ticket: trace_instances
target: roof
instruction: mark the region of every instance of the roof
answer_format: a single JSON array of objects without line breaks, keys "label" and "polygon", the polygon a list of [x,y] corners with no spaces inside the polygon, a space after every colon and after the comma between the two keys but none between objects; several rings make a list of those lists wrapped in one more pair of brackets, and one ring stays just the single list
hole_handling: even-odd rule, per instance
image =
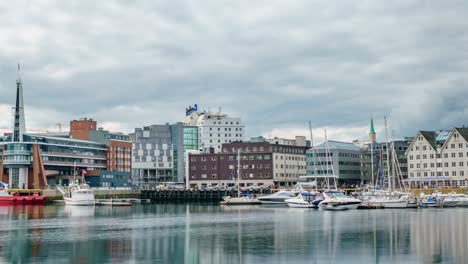
[{"label": "roof", "polygon": [[460,135],[468,142],[468,128],[455,128],[455,130],[457,130]]},{"label": "roof", "polygon": [[436,132],[434,131],[420,131],[421,135],[427,140],[434,150],[438,149],[437,148],[436,140],[437,136]]},{"label": "roof", "polygon": [[374,127],[374,125],[373,118],[371,118],[370,133],[371,134],[376,134]]},{"label": "roof", "polygon": [[39,137],[47,139],[59,140],[64,141],[80,143],[94,144],[97,145],[102,145],[104,144],[92,141],[77,139],[68,138],[60,137],[46,136],[39,134],[27,134],[28,136],[35,137]]},{"label": "roof", "polygon": [[[360,148],[352,143],[338,141],[328,140],[329,141],[320,144],[313,147],[312,149],[325,149],[328,147],[330,150],[337,149],[343,150],[358,151],[360,150]],[[327,147],[327,142],[328,142],[328,146]]]}]

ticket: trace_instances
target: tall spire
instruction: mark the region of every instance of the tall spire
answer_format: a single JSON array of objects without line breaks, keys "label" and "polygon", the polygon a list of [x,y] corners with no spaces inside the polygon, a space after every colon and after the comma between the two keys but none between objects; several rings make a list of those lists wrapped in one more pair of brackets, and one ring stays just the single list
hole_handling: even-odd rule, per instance
[{"label": "tall spire", "polygon": [[12,141],[15,142],[22,142],[23,140],[23,135],[25,132],[25,125],[24,106],[23,99],[22,82],[20,74],[20,65],[18,62],[18,76],[16,82],[17,86],[16,97],[16,101],[14,111],[14,117],[13,132]]},{"label": "tall spire", "polygon": [[376,140],[376,131],[375,133],[373,118],[371,117],[370,129],[369,136],[369,140],[373,142],[377,141]]}]

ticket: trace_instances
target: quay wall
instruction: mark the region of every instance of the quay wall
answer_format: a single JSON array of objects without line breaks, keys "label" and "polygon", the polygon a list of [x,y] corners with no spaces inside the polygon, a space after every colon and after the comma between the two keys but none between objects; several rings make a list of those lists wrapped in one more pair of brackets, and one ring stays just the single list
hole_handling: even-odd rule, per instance
[{"label": "quay wall", "polygon": [[[237,196],[237,191],[206,190],[141,190],[141,199],[149,199],[154,202],[217,202],[221,201],[223,196]],[[254,191],[249,193],[266,195],[272,193],[272,191]]]}]

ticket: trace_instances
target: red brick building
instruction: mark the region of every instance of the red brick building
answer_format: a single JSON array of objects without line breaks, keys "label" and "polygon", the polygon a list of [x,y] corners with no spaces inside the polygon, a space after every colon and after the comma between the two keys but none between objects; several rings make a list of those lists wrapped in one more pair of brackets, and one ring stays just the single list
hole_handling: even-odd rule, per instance
[{"label": "red brick building", "polygon": [[97,123],[94,119],[83,118],[79,120],[74,120],[70,121],[70,137],[74,139],[89,140],[89,131],[96,130],[97,128]]},{"label": "red brick building", "polygon": [[306,153],[307,147],[289,146],[285,145],[271,144],[267,142],[232,142],[223,144],[221,153],[209,153],[189,154],[189,166],[188,170],[189,180],[191,187],[197,186],[201,187],[208,184],[233,184],[237,178],[237,153],[240,148],[240,185],[244,186],[268,184],[282,185],[289,184],[295,184],[300,176],[306,174]]}]

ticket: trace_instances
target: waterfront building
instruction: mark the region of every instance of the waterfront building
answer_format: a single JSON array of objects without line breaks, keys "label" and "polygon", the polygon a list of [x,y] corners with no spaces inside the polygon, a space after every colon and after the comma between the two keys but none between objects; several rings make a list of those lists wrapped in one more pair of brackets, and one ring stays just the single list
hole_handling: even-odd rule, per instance
[{"label": "waterfront building", "polygon": [[266,142],[239,142],[223,143],[221,153],[215,153],[213,147],[210,152],[190,153],[188,157],[189,163],[188,174],[191,187],[197,186],[200,188],[209,184],[234,184],[237,177],[237,153],[240,149],[241,161],[240,186],[260,185],[264,184],[282,186],[296,184],[300,177],[306,174],[306,147],[291,146],[285,145],[273,144]]},{"label": "waterfront building", "polygon": [[185,171],[186,173],[186,157],[189,151],[198,150],[198,128],[193,126],[184,126],[182,122],[179,122],[171,126],[172,137],[172,141],[174,152],[174,181],[180,182],[184,182],[186,179]]},{"label": "waterfront building", "polygon": [[219,111],[215,112],[208,111],[198,112],[196,107],[194,111],[192,108],[187,109],[184,125],[198,127],[198,147],[205,151],[209,151],[209,149],[213,148],[215,152],[221,152],[221,145],[227,143],[237,141],[243,141],[245,134],[245,128],[240,117],[232,117]]},{"label": "waterfront building", "polygon": [[329,140],[328,141],[310,148],[307,152],[307,175],[312,176],[317,175],[315,176],[333,175],[337,176],[338,183],[356,184],[361,182],[361,165],[362,153],[360,148],[352,143]]},{"label": "waterfront building", "polygon": [[133,146],[132,149],[132,180],[135,185],[146,188],[151,188],[155,187],[160,183],[170,182],[174,181],[173,173],[174,171],[173,161],[174,157],[174,150],[172,142],[172,130],[169,124],[163,125],[153,125],[135,129]]},{"label": "waterfront building", "polygon": [[186,126],[181,122],[174,124],[156,125],[146,126],[142,128],[136,128],[132,135],[133,139],[133,152],[132,156],[133,178],[134,184],[147,188],[155,186],[162,183],[171,182],[184,182],[186,177],[185,174],[185,158],[189,150],[198,150],[198,128],[193,126]]},{"label": "waterfront building", "polygon": [[106,154],[107,159],[106,170],[100,170],[100,180],[99,185],[102,187],[131,187],[131,168],[132,142],[129,136],[122,133],[112,132],[100,128],[96,130],[88,130],[88,136],[90,141],[97,142],[105,145],[107,149]]},{"label": "waterfront building", "polygon": [[455,128],[448,131],[419,131],[411,143],[406,153],[408,165],[408,179],[406,180],[411,186],[422,187],[463,187],[467,186],[468,167],[468,128]]},{"label": "waterfront building", "polygon": [[87,118],[82,118],[78,120],[74,120],[70,121],[70,138],[77,139],[85,140],[89,140],[89,132],[97,129],[97,121]]}]

